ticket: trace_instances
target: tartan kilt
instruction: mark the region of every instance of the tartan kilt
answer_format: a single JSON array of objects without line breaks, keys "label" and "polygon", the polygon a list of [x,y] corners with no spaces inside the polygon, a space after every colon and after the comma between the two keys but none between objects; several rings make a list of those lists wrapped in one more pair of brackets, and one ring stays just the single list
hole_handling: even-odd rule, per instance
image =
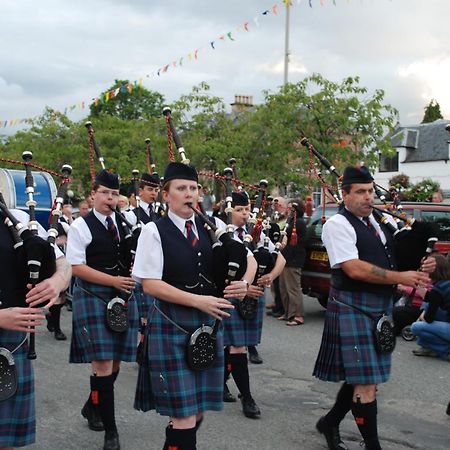
[{"label": "tartan kilt", "polygon": [[[138,339],[138,315],[136,303],[132,295],[128,302],[128,308],[129,328],[123,333],[110,332],[105,323],[106,302],[100,299],[110,300],[116,296],[117,291],[109,287],[90,283],[77,279],[72,301],[73,314],[72,323],[73,330],[72,335],[69,362],[74,363],[89,363],[93,361],[109,360],[136,361],[136,354]],[[100,298],[87,294],[86,289]]]},{"label": "tartan kilt", "polygon": [[[35,442],[36,425],[35,414],[34,374],[31,361],[27,359],[28,346],[26,341],[13,355],[16,367],[18,379],[18,388],[16,394],[9,399],[0,403],[0,447],[20,447],[29,445]],[[24,333],[8,330],[0,329],[0,346],[6,348],[11,351],[15,349],[25,337]]]},{"label": "tartan kilt", "polygon": [[232,310],[226,310],[230,313],[230,317],[223,319],[224,335],[224,346],[234,346],[238,347],[243,346],[251,346],[258,345],[261,341],[262,330],[265,307],[265,294],[258,298],[258,309],[255,319],[249,320],[242,319],[237,309],[238,299],[230,299],[231,303],[236,307]]},{"label": "tartan kilt", "polygon": [[138,311],[139,318],[146,318],[148,314],[148,308],[152,305],[154,297],[144,293],[141,283],[136,283],[135,288],[133,292],[133,295],[135,299]]},{"label": "tartan kilt", "polygon": [[340,301],[349,305],[353,304],[370,313],[376,313],[385,312],[390,315],[392,311],[392,300],[390,296],[368,293],[341,291],[331,288],[324,326],[321,345],[314,369],[313,375],[322,380],[329,381],[337,381],[344,380],[350,384],[378,384],[388,381],[391,368],[391,355],[378,353],[375,346],[374,337],[374,321],[365,315],[349,307],[333,301],[333,297]]},{"label": "tartan kilt", "polygon": [[[219,411],[223,409],[223,373],[224,369],[223,334],[221,328],[217,335],[217,359],[211,368],[201,371],[193,371],[186,364],[186,343],[189,336],[177,328],[170,322],[156,309],[155,305],[180,326],[191,332],[203,324],[212,325],[214,320],[206,315],[198,310],[165,302],[156,299],[149,310],[145,344],[147,352],[147,362],[140,366],[134,406],[137,410],[146,411],[154,409],[161,415],[179,418],[188,417],[209,410]],[[192,324],[189,328],[183,321],[183,313],[186,313],[187,322]],[[192,323],[193,315],[197,316],[196,325]]]}]

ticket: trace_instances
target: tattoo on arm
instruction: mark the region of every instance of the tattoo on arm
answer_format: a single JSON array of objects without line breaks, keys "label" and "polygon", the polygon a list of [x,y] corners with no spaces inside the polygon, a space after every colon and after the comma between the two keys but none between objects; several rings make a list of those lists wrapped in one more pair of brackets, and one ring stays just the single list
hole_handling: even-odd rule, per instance
[{"label": "tattoo on arm", "polygon": [[387,278],[387,270],[379,267],[377,266],[372,266],[371,269],[371,273],[376,276],[380,278],[385,279]]}]

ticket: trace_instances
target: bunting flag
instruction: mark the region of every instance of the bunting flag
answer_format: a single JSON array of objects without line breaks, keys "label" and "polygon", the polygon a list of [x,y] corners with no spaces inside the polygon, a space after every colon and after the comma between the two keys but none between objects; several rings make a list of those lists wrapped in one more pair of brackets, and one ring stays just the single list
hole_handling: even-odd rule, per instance
[{"label": "bunting flag", "polygon": [[[279,8],[292,8],[294,5],[292,0],[281,0],[276,2],[269,8],[263,10],[250,20],[246,21],[241,25],[234,27],[232,31],[221,34],[216,38],[179,58],[172,59],[170,63],[167,63],[161,66],[153,72],[145,75],[145,78],[149,78],[160,77],[170,71],[184,67],[183,63],[186,57],[189,62],[194,62],[199,60],[200,56],[208,49],[216,52],[218,43],[236,42],[236,38],[233,33],[239,34],[242,28],[247,33],[251,31],[254,26],[260,28],[260,17],[279,16]],[[105,103],[113,100],[120,93],[128,92],[132,93],[133,89],[143,87],[143,78],[141,77],[138,82],[129,83],[94,98],[93,102],[96,106],[100,103]],[[40,116],[31,118],[4,120],[0,120],[0,129],[3,128],[26,124],[31,124],[33,120]],[[67,106],[63,109],[65,116],[69,112],[78,109],[85,110],[86,101]],[[310,8],[313,8],[313,3],[324,6],[327,2],[336,6],[336,0],[308,0]],[[303,0],[297,0],[295,5],[300,6]],[[348,4],[352,0],[347,0]]]}]

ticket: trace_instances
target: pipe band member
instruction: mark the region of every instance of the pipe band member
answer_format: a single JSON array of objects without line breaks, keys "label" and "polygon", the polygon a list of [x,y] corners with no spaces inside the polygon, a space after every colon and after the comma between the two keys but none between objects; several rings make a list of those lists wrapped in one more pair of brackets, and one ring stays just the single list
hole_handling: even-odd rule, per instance
[{"label": "pipe band member", "polygon": [[211,240],[199,218],[195,217],[190,205],[195,206],[198,196],[198,174],[193,166],[171,161],[164,173],[163,199],[168,207],[168,215],[155,222],[151,222],[143,227],[139,240],[132,274],[142,285],[145,293],[153,296],[155,300],[149,310],[145,344],[147,348],[148,379],[146,388],[136,394],[135,408],[146,411],[151,409],[171,419],[166,429],[165,449],[196,449],[196,433],[205,411],[210,410],[217,411],[223,409],[223,351],[223,334],[220,326],[217,336],[217,359],[210,368],[200,371],[192,371],[186,363],[185,348],[187,337],[186,331],[192,332],[204,324],[212,326],[214,319],[227,319],[232,306],[227,297],[244,296],[247,290],[245,284],[239,281],[232,282],[225,290],[223,296],[218,296],[213,276],[212,251]]},{"label": "pipe band member", "polygon": [[[44,322],[45,316],[42,308],[37,307],[47,300],[44,311],[51,307],[58,298],[60,293],[66,289],[71,277],[71,269],[60,250],[54,245],[56,260],[56,273],[49,278],[44,280],[28,291],[25,282],[20,275],[23,271],[19,264],[17,252],[13,247],[13,240],[10,232],[5,224],[2,214],[0,214],[0,265],[1,269],[0,274],[0,346],[12,352],[17,373],[18,384],[16,393],[8,399],[0,402],[0,449],[26,446],[34,443],[36,431],[34,380],[34,374],[31,362],[27,357],[28,349],[27,333],[37,331],[28,327],[37,327]],[[17,210],[12,210],[13,215],[25,226],[29,218],[25,212]],[[40,225],[38,229],[39,236],[46,239],[46,232]]]},{"label": "pipe band member", "polygon": [[[230,319],[224,322],[225,365],[224,384],[224,400],[228,402],[236,401],[229,391],[227,384],[228,376],[232,375],[240,394],[240,398],[244,415],[249,418],[259,418],[261,414],[260,410],[251,393],[248,365],[247,347],[260,344],[265,304],[264,285],[269,284],[282,272],[285,262],[284,257],[279,253],[274,269],[269,273],[265,275],[262,284],[253,283],[257,268],[257,263],[251,252],[247,259],[247,272],[243,278],[249,282],[247,295],[258,300],[257,314],[254,319],[244,319],[238,314],[237,304],[241,299],[235,298],[230,301],[236,306],[231,313]],[[234,227],[234,238],[241,241],[247,233],[247,224],[250,214],[250,203],[248,195],[244,192],[232,192],[232,223]],[[261,231],[260,240],[254,244],[255,248],[264,246],[264,235]],[[271,253],[275,251],[275,247],[271,242],[268,249]]]},{"label": "pipe band member", "polygon": [[[88,421],[89,428],[95,431],[105,431],[104,450],[118,450],[120,446],[115,418],[114,397],[114,384],[119,372],[121,361],[135,361],[138,326],[138,315],[136,305],[131,293],[135,283],[131,277],[124,274],[120,267],[119,260],[120,243],[124,238],[124,231],[115,212],[119,197],[119,180],[117,175],[103,170],[97,174],[92,193],[94,204],[92,211],[86,216],[77,218],[69,230],[67,246],[67,258],[72,265],[73,273],[77,278],[73,296],[73,329],[70,354],[70,363],[91,363],[92,372],[90,379],[91,392],[82,410],[82,414]],[[122,333],[112,331],[106,326],[105,319],[106,303],[117,296],[126,298],[129,324],[128,329]]]},{"label": "pipe band member", "polygon": [[[378,438],[376,386],[389,380],[391,368],[391,355],[377,352],[374,341],[373,320],[351,306],[354,306],[374,315],[391,314],[394,285],[401,284],[412,286],[429,282],[428,273],[416,271],[397,271],[393,236],[385,225],[380,225],[373,219],[372,208],[374,198],[373,177],[365,167],[348,167],[344,170],[342,185],[344,208],[325,223],[322,233],[322,239],[328,253],[332,272],[331,286],[322,340],[313,375],[324,381],[344,381],[334,406],[316,425],[319,432],[325,435],[329,449],[342,450],[347,448],[340,438],[339,424],[351,409],[367,450],[382,449]],[[421,268],[430,273],[434,268],[430,257]]]}]

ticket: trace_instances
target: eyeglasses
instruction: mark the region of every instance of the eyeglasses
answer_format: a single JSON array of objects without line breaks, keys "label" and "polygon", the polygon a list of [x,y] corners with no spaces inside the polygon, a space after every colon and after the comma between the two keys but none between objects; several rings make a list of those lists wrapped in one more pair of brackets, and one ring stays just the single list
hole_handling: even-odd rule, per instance
[{"label": "eyeglasses", "polygon": [[108,196],[117,197],[117,199],[120,195],[120,193],[115,191],[109,190],[97,190],[97,193]]}]

